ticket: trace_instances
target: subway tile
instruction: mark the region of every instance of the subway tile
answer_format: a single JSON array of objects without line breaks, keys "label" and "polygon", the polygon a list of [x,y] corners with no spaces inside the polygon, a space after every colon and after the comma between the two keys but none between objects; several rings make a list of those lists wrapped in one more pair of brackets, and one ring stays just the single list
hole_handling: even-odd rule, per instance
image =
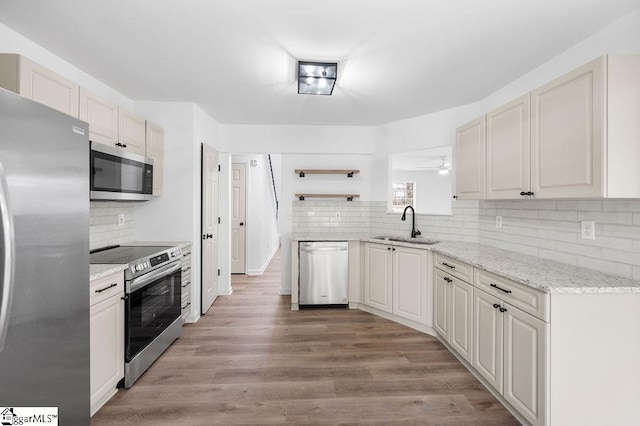
[{"label": "subway tile", "polygon": [[566,210],[589,211],[600,212],[603,210],[603,206],[602,201],[596,200],[557,200],[557,210]]},{"label": "subway tile", "polygon": [[521,210],[512,209],[508,210],[508,214],[505,216],[516,218],[520,218],[537,219],[539,216],[539,211],[537,210]]},{"label": "subway tile", "polygon": [[533,210],[557,210],[557,202],[554,200],[523,200],[523,208]]},{"label": "subway tile", "polygon": [[576,254],[578,255],[591,257],[596,258],[601,258],[603,248],[599,247],[588,246],[571,243],[561,242],[557,242],[556,249],[560,251]]},{"label": "subway tile", "polygon": [[603,200],[603,212],[640,212],[640,200],[632,200]]},{"label": "subway tile", "polygon": [[578,256],[568,253],[555,250],[541,249],[538,250],[538,256],[545,259],[552,260],[567,264],[576,266],[578,263]]},{"label": "subway tile", "polygon": [[538,213],[538,218],[543,219],[561,221],[578,221],[578,212],[574,210],[563,211],[541,210]]},{"label": "subway tile", "polygon": [[573,243],[577,242],[577,234],[575,233],[559,231],[552,230],[543,230],[539,230],[538,237],[549,240],[562,241],[566,242]]},{"label": "subway tile", "polygon": [[620,276],[627,278],[632,278],[633,270],[631,265],[605,260],[583,257],[578,257],[578,266]]},{"label": "subway tile", "polygon": [[593,221],[605,224],[632,225],[633,223],[633,214],[630,212],[592,212],[578,211],[578,221]]},{"label": "subway tile", "polygon": [[619,263],[623,263],[636,265],[640,266],[640,253],[634,252],[626,251],[604,248],[602,252],[602,259],[607,260],[614,261]]}]

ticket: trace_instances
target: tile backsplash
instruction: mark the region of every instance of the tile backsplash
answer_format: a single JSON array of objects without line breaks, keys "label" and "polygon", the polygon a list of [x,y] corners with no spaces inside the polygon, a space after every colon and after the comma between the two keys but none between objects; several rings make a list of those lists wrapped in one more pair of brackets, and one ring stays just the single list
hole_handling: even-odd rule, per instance
[{"label": "tile backsplash", "polygon": [[[134,221],[134,204],[130,203],[110,202],[90,202],[90,249],[102,247],[109,245],[121,244],[133,241],[135,228]],[[125,220],[124,225],[120,226],[118,223],[118,216],[123,213]]]},{"label": "tile backsplash", "polygon": [[[438,216],[416,215],[416,226],[425,237],[450,240],[475,242],[579,266],[634,279],[640,279],[640,200],[526,200],[504,201],[458,201],[453,202],[453,216]],[[400,213],[386,213],[386,202],[349,201],[294,201],[292,212],[292,233],[313,238],[336,232],[355,237],[382,234],[409,235],[411,229],[410,216],[406,222],[400,220]],[[580,223],[582,221],[595,221],[595,240],[581,240]],[[502,228],[495,228],[496,216],[502,216]]]}]

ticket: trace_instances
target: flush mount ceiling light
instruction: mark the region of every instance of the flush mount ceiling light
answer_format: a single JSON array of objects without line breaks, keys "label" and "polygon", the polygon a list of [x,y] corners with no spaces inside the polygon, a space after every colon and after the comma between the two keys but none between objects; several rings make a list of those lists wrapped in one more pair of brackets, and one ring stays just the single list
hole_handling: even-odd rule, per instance
[{"label": "flush mount ceiling light", "polygon": [[337,63],[298,61],[298,94],[327,95],[331,95],[337,78]]}]

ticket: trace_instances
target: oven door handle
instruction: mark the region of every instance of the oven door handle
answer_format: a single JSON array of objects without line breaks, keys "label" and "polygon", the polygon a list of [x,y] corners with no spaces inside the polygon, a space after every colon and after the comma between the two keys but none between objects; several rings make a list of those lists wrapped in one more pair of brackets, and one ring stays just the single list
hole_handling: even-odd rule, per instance
[{"label": "oven door handle", "polygon": [[166,265],[140,277],[134,279],[126,283],[126,292],[130,294],[135,291],[146,286],[159,278],[164,276],[169,275],[181,269],[181,262],[177,262],[174,264]]}]

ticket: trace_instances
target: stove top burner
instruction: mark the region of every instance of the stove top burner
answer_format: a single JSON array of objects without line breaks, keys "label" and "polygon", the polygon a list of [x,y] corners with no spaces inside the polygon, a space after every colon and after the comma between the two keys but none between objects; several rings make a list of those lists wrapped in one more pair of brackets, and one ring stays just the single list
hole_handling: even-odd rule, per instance
[{"label": "stove top burner", "polygon": [[94,250],[90,253],[90,264],[127,264],[128,267],[125,273],[125,278],[130,279],[142,275],[176,260],[182,257],[181,251],[178,247],[166,246],[111,246],[100,249]]}]

